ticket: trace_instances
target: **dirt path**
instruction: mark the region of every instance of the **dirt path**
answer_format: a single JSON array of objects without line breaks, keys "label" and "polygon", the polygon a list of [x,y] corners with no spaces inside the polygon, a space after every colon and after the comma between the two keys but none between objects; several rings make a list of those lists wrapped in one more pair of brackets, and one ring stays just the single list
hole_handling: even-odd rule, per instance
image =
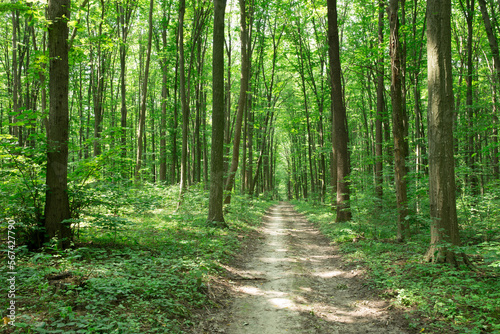
[{"label": "dirt path", "polygon": [[270,209],[264,220],[262,243],[256,246],[254,251],[246,256],[246,262],[228,268],[232,279],[227,283],[235,297],[229,309],[213,315],[207,315],[203,324],[197,328],[196,333],[258,334],[303,333],[326,333],[330,334],[355,333],[411,333],[397,326],[401,321],[387,309],[388,304],[371,296],[363,281],[356,278],[359,273],[355,270],[345,270],[337,250],[302,216],[296,212],[290,204],[282,203]]}]

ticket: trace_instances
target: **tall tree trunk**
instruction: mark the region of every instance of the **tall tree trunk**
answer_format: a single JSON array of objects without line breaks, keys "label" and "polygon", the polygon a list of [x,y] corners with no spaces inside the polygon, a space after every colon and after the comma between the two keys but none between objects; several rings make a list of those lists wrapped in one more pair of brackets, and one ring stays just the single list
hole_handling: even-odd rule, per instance
[{"label": "tall tree trunk", "polygon": [[467,129],[467,152],[466,159],[468,168],[469,166],[468,182],[473,194],[478,195],[479,193],[479,188],[476,164],[475,140],[474,119],[473,94],[473,73],[474,69],[473,60],[473,28],[475,9],[475,0],[466,0],[466,6],[464,9],[462,1],[460,1],[467,23],[467,63],[466,86],[466,105],[468,126]]},{"label": "tall tree trunk", "polygon": [[135,174],[134,174],[136,182],[141,178],[139,174],[142,164],[143,142],[144,131],[145,129],[146,114],[147,98],[147,92],[149,72],[151,53],[152,44],[153,22],[153,14],[154,0],[150,0],[150,4],[148,20],[149,29],[148,30],[148,37],[146,59],[143,80],[142,92],[140,110],[139,120],[137,132],[137,152],[136,159]]},{"label": "tall tree trunk", "polygon": [[213,42],[213,99],[212,122],[211,172],[209,202],[208,223],[221,226],[225,226],[223,214],[223,183],[224,165],[223,167],[224,143],[224,18],[225,14],[226,0],[214,0],[214,19]]},{"label": "tall tree trunk", "polygon": [[118,19],[118,31],[121,39],[119,48],[120,66],[120,98],[121,96],[120,105],[121,103],[120,111],[121,117],[120,121],[121,131],[121,145],[122,157],[125,158],[127,154],[127,149],[126,145],[127,141],[127,122],[126,79],[126,74],[127,38],[130,27],[130,23],[134,7],[133,2],[131,3],[126,2],[125,4],[117,4]]},{"label": "tall tree trunk", "polygon": [[[422,109],[421,104],[421,90],[419,78],[424,46],[423,43],[424,39],[425,29],[422,29],[422,35],[417,37],[418,0],[414,0],[413,21],[412,27],[414,40],[420,40],[422,44],[419,48],[414,48],[414,52],[413,56],[414,60],[413,82],[415,117],[415,152],[416,158],[415,165],[416,163],[415,172],[416,173],[415,184],[416,188],[419,189],[421,184],[421,178],[420,174],[427,171],[426,166],[426,156],[425,135]],[[416,198],[416,210],[417,214],[420,213],[420,200],[422,196],[417,193]]]},{"label": "tall tree trunk", "polygon": [[448,246],[460,246],[456,208],[455,177],[453,141],[453,87],[451,57],[451,0],[427,0],[427,40],[428,68],[428,127],[429,149],[429,189],[431,224],[431,238],[430,247],[426,255],[427,260],[435,262],[445,262],[456,265],[457,259],[455,251]]},{"label": "tall tree trunk", "polygon": [[106,1],[101,0],[101,14],[98,33],[97,58],[97,69],[93,67],[94,81],[93,94],[94,124],[94,156],[97,156],[101,154],[101,139],[104,105],[105,80],[105,76],[108,64],[107,63],[108,51],[103,50],[102,43],[103,45],[102,36],[103,36],[102,27],[104,23],[106,10]]},{"label": "tall tree trunk", "polygon": [[384,9],[385,5],[384,1],[380,0],[379,2],[378,23],[378,41],[379,53],[377,75],[377,109],[375,123],[375,181],[376,193],[379,200],[381,200],[383,196],[383,142],[382,121],[384,117],[384,59],[382,51],[384,42]]},{"label": "tall tree trunk", "polygon": [[18,117],[20,116],[19,111],[19,105],[20,77],[18,59],[18,38],[17,34],[19,30],[19,10],[12,11],[12,105],[13,123],[17,123],[12,126],[12,135],[18,139],[18,143],[21,147],[22,143],[21,132],[21,127],[17,125]]},{"label": "tall tree trunk", "polygon": [[250,49],[248,46],[248,26],[246,12],[245,0],[239,0],[240,12],[240,18],[241,62],[240,93],[239,94],[238,107],[235,124],[233,144],[233,151],[230,169],[225,188],[227,195],[224,203],[229,204],[231,200],[231,191],[234,186],[235,178],[239,162],[239,155],[241,136],[241,131],[244,112],[247,102],[247,93],[249,85],[250,59]]},{"label": "tall tree trunk", "polygon": [[492,139],[495,144],[493,151],[493,165],[494,177],[498,179],[500,176],[500,169],[498,155],[498,118],[496,114],[498,102],[497,97],[497,88],[500,83],[500,58],[498,41],[492,27],[491,20],[487,8],[485,0],[478,0],[479,2],[481,12],[491,51],[493,59],[493,65],[495,72],[494,76],[497,77],[493,81],[493,111],[492,115],[494,125],[493,130]]},{"label": "tall tree trunk", "polygon": [[350,185],[348,179],[350,175],[350,158],[348,148],[348,135],[346,111],[343,99],[341,75],[340,50],[337,15],[337,4],[336,0],[327,0],[328,10],[328,38],[329,48],[330,68],[332,83],[331,95],[333,107],[334,144],[336,156],[337,172],[337,213],[336,222],[347,221],[351,219],[351,213],[349,201],[350,197]]},{"label": "tall tree trunk", "polygon": [[180,198],[179,205],[182,201],[182,197],[187,187],[188,174],[187,176],[188,142],[189,116],[189,107],[187,99],[186,88],[185,58],[184,51],[184,28],[185,4],[185,0],[181,0],[179,6],[179,24],[178,35],[179,61],[180,91],[182,115],[182,139],[181,160],[180,183]]},{"label": "tall tree trunk", "polygon": [[49,72],[49,96],[50,100],[49,117],[49,124],[47,136],[47,167],[46,182],[47,186],[45,208],[45,228],[49,238],[56,238],[62,249],[70,246],[72,235],[70,224],[63,221],[70,218],[70,211],[67,187],[68,148],[69,126],[68,90],[69,84],[68,45],[68,27],[67,23],[70,18],[70,0],[49,0],[48,4],[47,19],[52,23],[48,28],[50,65]]},{"label": "tall tree trunk", "polygon": [[392,114],[393,122],[394,158],[395,183],[398,212],[398,221],[397,238],[401,241],[409,236],[409,221],[407,218],[408,213],[407,192],[406,176],[407,172],[406,166],[407,144],[406,132],[407,124],[406,116],[403,107],[402,65],[401,62],[401,46],[399,34],[399,21],[398,17],[399,5],[399,0],[390,0],[389,6],[390,32],[391,68],[392,68],[391,83]]},{"label": "tall tree trunk", "polygon": [[[167,104],[168,90],[167,83],[168,85],[167,74],[168,69],[167,66],[167,61],[165,58],[161,61],[162,75],[162,82],[161,105],[161,114],[160,137],[160,162],[159,179],[161,182],[165,182],[167,177],[167,148],[166,144],[167,142],[166,138],[167,120]],[[167,45],[167,27],[165,22],[161,32],[162,43],[165,48]],[[163,21],[166,22],[165,8],[163,10]]]},{"label": "tall tree trunk", "polygon": [[[173,126],[171,138],[172,138],[171,142],[172,146],[172,159],[171,172],[170,170],[171,176],[171,183],[174,184],[179,182],[179,171],[177,139],[178,129],[178,93],[179,87],[178,89],[179,69],[179,58],[177,54],[175,70],[174,87],[174,96],[173,119]],[[177,44],[180,38],[177,38]]]}]

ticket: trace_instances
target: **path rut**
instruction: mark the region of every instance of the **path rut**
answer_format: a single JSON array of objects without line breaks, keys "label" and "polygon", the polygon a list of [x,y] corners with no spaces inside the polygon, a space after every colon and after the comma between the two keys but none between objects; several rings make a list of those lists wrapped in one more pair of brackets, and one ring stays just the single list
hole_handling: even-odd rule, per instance
[{"label": "path rut", "polygon": [[337,249],[310,223],[287,203],[281,203],[270,209],[264,218],[263,233],[264,237],[245,263],[228,268],[234,277],[231,282],[232,288],[236,295],[231,306],[218,326],[212,327],[209,333],[245,334],[318,333],[338,334],[349,333],[380,333],[397,334],[410,332],[402,329],[402,321],[387,309],[388,303],[373,296],[361,280],[357,279],[358,271],[345,269]]}]

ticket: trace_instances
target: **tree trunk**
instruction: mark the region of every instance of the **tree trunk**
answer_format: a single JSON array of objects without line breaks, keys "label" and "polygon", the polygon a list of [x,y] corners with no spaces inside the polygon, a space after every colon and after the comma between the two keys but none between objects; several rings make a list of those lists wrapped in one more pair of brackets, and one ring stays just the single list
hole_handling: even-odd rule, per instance
[{"label": "tree trunk", "polygon": [[330,68],[332,83],[331,95],[333,107],[334,144],[336,156],[337,172],[337,213],[336,222],[347,221],[351,219],[351,213],[349,201],[350,197],[350,185],[348,179],[350,175],[350,158],[348,148],[348,140],[347,117],[343,99],[341,75],[340,50],[337,16],[337,5],[336,0],[327,0],[328,10],[328,38],[329,48]]},{"label": "tree trunk", "polygon": [[240,88],[237,113],[236,117],[234,133],[232,158],[228,176],[225,188],[227,195],[224,203],[229,204],[231,200],[231,191],[234,186],[235,178],[239,162],[239,155],[241,136],[241,131],[244,112],[247,104],[247,93],[249,85],[250,59],[250,48],[248,48],[248,26],[247,22],[245,0],[239,0],[240,12],[240,19],[241,61],[241,67]]},{"label": "tree trunk", "polygon": [[62,248],[66,248],[70,246],[72,235],[70,224],[63,221],[70,218],[70,211],[67,187],[67,175],[69,124],[68,91],[69,81],[68,46],[68,27],[67,23],[70,17],[70,0],[49,0],[47,14],[47,19],[53,23],[48,28],[50,65],[49,72],[49,97],[50,101],[49,114],[49,124],[47,136],[47,169],[46,182],[47,186],[45,208],[45,228],[49,238],[57,238],[57,241]]},{"label": "tree trunk", "polygon": [[[167,64],[167,60],[163,59],[161,62],[162,73],[161,114],[160,141],[160,162],[159,179],[162,183],[166,181],[167,173],[167,150],[166,143],[167,115],[167,103],[168,91],[167,70],[168,72]],[[163,46],[166,47],[167,45],[167,28],[166,23],[162,28],[161,34]],[[165,8],[163,14],[163,21],[166,22]]]},{"label": "tree trunk", "polygon": [[145,128],[146,114],[147,96],[147,92],[149,72],[151,51],[152,43],[153,21],[153,14],[154,0],[150,0],[149,16],[148,21],[149,28],[148,31],[148,40],[146,58],[143,81],[142,83],[143,85],[142,89],[141,104],[138,127],[137,134],[137,150],[135,172],[135,177],[136,183],[140,178],[139,172],[141,168],[142,162],[143,140],[144,132]]},{"label": "tree trunk", "polygon": [[480,8],[491,51],[493,59],[493,63],[495,74],[492,75],[496,78],[493,81],[493,89],[492,98],[493,106],[492,115],[494,127],[493,128],[492,139],[494,143],[492,164],[493,162],[493,174],[497,180],[500,176],[500,169],[498,155],[498,118],[496,115],[498,101],[497,98],[497,88],[500,83],[500,58],[498,42],[492,27],[485,0],[479,0]]},{"label": "tree trunk", "polygon": [[379,0],[378,31],[378,43],[380,55],[378,59],[377,82],[377,109],[375,123],[375,181],[376,193],[379,200],[382,200],[383,194],[383,143],[382,122],[384,115],[384,60],[382,51],[384,38],[384,9],[385,5],[383,0]]},{"label": "tree trunk", "polygon": [[179,6],[179,24],[178,35],[179,61],[180,91],[182,115],[182,139],[181,160],[180,183],[180,199],[179,204],[181,203],[183,194],[187,187],[187,181],[188,177],[187,172],[188,144],[189,114],[189,106],[187,101],[186,86],[185,60],[184,49],[184,30],[185,0],[181,0]]},{"label": "tree trunk", "polygon": [[212,123],[211,171],[209,203],[208,223],[220,226],[225,226],[223,214],[223,180],[224,168],[223,164],[224,144],[224,49],[224,18],[225,14],[226,0],[214,0],[214,20],[213,43],[213,100]]},{"label": "tree trunk", "polygon": [[[13,123],[17,123],[19,115],[19,95],[20,85],[18,69],[18,38],[17,33],[19,29],[19,12],[16,10],[12,12],[12,79],[12,105]],[[21,145],[22,143],[22,138],[20,137],[21,131],[19,125],[16,124],[12,126],[12,135],[18,139],[18,144]]]},{"label": "tree trunk", "polygon": [[427,35],[428,73],[428,127],[429,149],[429,188],[431,224],[431,238],[430,247],[426,255],[427,261],[440,262],[445,262],[456,265],[457,259],[455,251],[447,245],[460,246],[456,207],[456,197],[453,140],[453,87],[451,57],[451,0],[427,0]]},{"label": "tree trunk", "polygon": [[127,153],[127,149],[126,144],[127,140],[127,130],[126,132],[127,125],[126,86],[126,67],[127,45],[127,39],[130,26],[130,19],[131,19],[134,7],[133,2],[129,5],[128,1],[126,4],[117,4],[118,19],[118,33],[119,31],[121,41],[119,49],[120,63],[120,94],[121,100],[120,99],[121,108],[120,106],[121,120],[120,119],[121,132],[122,157],[126,159]]},{"label": "tree trunk", "polygon": [[409,221],[407,218],[408,212],[406,174],[407,174],[406,163],[407,148],[406,137],[406,129],[407,125],[406,116],[403,107],[402,65],[401,62],[401,47],[399,35],[399,29],[398,8],[399,0],[391,0],[389,4],[390,33],[391,72],[391,94],[393,122],[394,158],[395,183],[398,212],[398,221],[397,238],[401,241],[409,236]]},{"label": "tree trunk", "polygon": [[473,60],[473,28],[475,0],[466,0],[466,8],[461,7],[466,18],[467,26],[467,63],[466,86],[466,105],[468,126],[467,127],[467,153],[466,157],[467,165],[469,168],[468,179],[467,181],[474,195],[479,195],[479,187],[477,173],[475,143],[474,117],[473,96],[473,73],[474,69]]}]

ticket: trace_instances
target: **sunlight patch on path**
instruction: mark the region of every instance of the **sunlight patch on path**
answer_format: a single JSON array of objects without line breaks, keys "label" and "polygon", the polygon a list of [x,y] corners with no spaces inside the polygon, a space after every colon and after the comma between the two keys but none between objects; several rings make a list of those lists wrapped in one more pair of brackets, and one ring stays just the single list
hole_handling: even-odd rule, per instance
[{"label": "sunlight patch on path", "polygon": [[342,271],[339,256],[327,240],[288,204],[280,204],[272,209],[266,216],[263,232],[266,238],[253,255],[251,259],[238,274],[242,277],[250,277],[250,279],[242,279],[233,287],[239,294],[232,307],[232,318],[224,332],[228,334],[263,334],[306,333],[324,334],[378,333],[397,334],[405,332],[392,325],[390,317],[386,312],[384,302],[364,298],[360,286],[356,287],[350,282],[357,273]]}]

